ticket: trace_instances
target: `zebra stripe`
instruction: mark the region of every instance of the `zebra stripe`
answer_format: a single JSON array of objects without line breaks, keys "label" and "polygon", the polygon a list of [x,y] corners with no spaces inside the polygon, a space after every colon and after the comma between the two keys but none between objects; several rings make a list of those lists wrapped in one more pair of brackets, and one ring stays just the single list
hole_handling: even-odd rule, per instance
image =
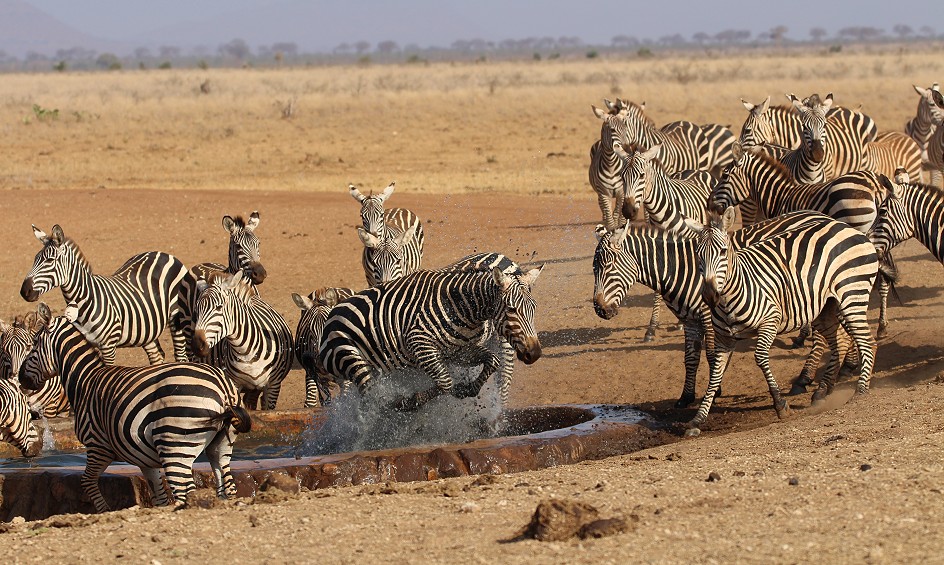
[{"label": "zebra stripe", "polygon": [[[638,282],[657,292],[685,327],[685,383],[676,407],[684,407],[694,402],[697,370],[699,365],[699,351],[703,343],[710,365],[714,350],[714,336],[709,309],[702,297],[702,279],[696,250],[697,240],[672,234],[657,227],[630,226],[613,233],[606,231],[597,226],[598,243],[593,258],[594,280],[594,310],[602,319],[612,319],[633,285]],[[732,234],[732,248],[739,249],[783,231],[803,225],[809,221],[808,215],[803,212],[788,214],[738,230]],[[811,363],[815,367],[819,359],[818,355]]]},{"label": "zebra stripe", "polygon": [[879,132],[873,141],[866,143],[863,168],[892,178],[895,174],[897,168],[904,168],[912,178],[920,179],[922,164],[921,150],[918,144],[906,134],[898,132]]},{"label": "zebra stripe", "polygon": [[[24,279],[20,293],[28,302],[34,302],[44,293],[59,286],[67,303],[76,302],[78,309],[78,322],[92,343],[100,348],[106,364],[113,364],[117,347],[143,346],[151,364],[163,362],[164,356],[158,338],[170,321],[181,318],[181,297],[184,292],[182,282],[188,272],[183,264],[172,255],[158,252],[147,252],[133,256],[111,276],[94,275],[91,266],[75,242],[66,237],[58,224],[53,227],[50,237],[33,225],[34,236],[44,245],[35,257],[33,266]],[[186,337],[176,321],[170,325],[176,358],[186,357]]]},{"label": "zebra stripe", "polygon": [[[496,268],[486,272],[472,271],[420,271],[381,286],[361,291],[334,308],[325,326],[319,353],[322,364],[338,383],[353,383],[365,395],[368,391],[374,371],[387,372],[404,367],[419,367],[434,380],[440,392],[463,398],[477,395],[481,387],[499,367],[500,359],[481,344],[490,326],[511,344],[520,360],[530,365],[541,356],[541,347],[533,325],[534,301],[531,295],[531,286],[541,272],[542,267],[520,275],[509,275]],[[483,366],[481,375],[474,382],[454,384],[445,362],[447,357],[464,359]],[[402,400],[396,407],[402,409],[416,408]]]},{"label": "zebra stripe", "polygon": [[348,298],[355,293],[349,288],[326,287],[313,291],[307,296],[301,296],[296,293],[292,293],[293,301],[301,310],[301,316],[297,326],[294,344],[296,358],[305,370],[305,407],[324,406],[330,402],[330,390],[325,379],[326,375],[318,360],[318,348],[325,323],[333,307],[340,301]]},{"label": "zebra stripe", "polygon": [[755,360],[765,376],[777,415],[783,418],[790,410],[770,369],[769,350],[777,334],[794,330],[808,322],[827,339],[835,354],[812,400],[818,403],[831,391],[843,354],[836,332],[841,323],[857,345],[862,367],[857,386],[858,394],[867,393],[873,367],[875,342],[868,325],[867,312],[870,291],[879,270],[875,248],[865,235],[841,222],[815,212],[806,212],[810,219],[806,226],[791,229],[736,251],[732,248],[728,231],[736,219],[735,208],[728,208],[723,215],[712,214],[706,226],[692,222],[692,229],[702,228],[697,250],[704,280],[703,295],[711,308],[716,342],[716,352],[706,395],[690,425],[695,428],[705,421],[736,341],[756,332]]},{"label": "zebra stripe", "polygon": [[[13,325],[8,325],[0,321],[0,331],[3,335],[0,339],[0,380],[15,380],[19,369],[32,347],[35,336],[51,319],[51,311],[44,303],[40,303],[38,311],[29,313],[25,319],[18,316]],[[70,408],[60,377],[56,375],[46,381],[41,389],[27,394],[27,402],[31,408],[46,417],[55,417],[67,414]]]},{"label": "zebra stripe", "polygon": [[196,280],[207,280],[211,273],[218,271],[230,273],[243,272],[244,276],[255,285],[261,285],[265,280],[267,273],[260,260],[260,241],[255,232],[260,222],[260,216],[258,211],[253,211],[246,221],[240,216],[232,217],[226,214],[222,220],[223,227],[230,235],[228,251],[228,266],[215,263],[202,263],[194,266],[189,270]]},{"label": "zebra stripe", "polygon": [[811,210],[821,212],[847,224],[863,233],[867,233],[875,219],[879,207],[890,184],[885,176],[869,171],[859,171],[841,176],[829,182],[796,184],[791,174],[784,165],[762,151],[743,151],[735,149],[737,160],[727,167],[708,198],[709,206],[718,212],[745,201],[753,201],[761,213],[770,219],[786,213],[801,210]]},{"label": "zebra stripe", "polygon": [[892,184],[891,195],[886,200],[880,210],[872,232],[871,238],[880,256],[888,254],[897,245],[913,237],[923,245],[940,261],[944,264],[944,191],[936,187],[926,185],[909,183],[906,179],[898,179],[905,181]]},{"label": "zebra stripe", "polygon": [[[255,409],[260,395],[264,390],[263,409],[275,410],[282,383],[292,366],[293,352],[292,333],[282,316],[256,294],[251,283],[240,272],[233,274],[220,273],[211,276],[210,280],[197,282],[199,296],[195,311],[194,336],[192,341],[193,353],[197,358],[208,359],[212,365],[219,367],[234,381],[244,394],[244,403],[248,409]],[[215,347],[223,341],[228,346],[220,348]]]},{"label": "zebra stripe", "polygon": [[398,208],[384,210],[383,202],[394,192],[395,185],[393,181],[380,195],[364,195],[353,185],[349,185],[350,194],[361,203],[362,227],[357,228],[358,234],[364,246],[362,261],[368,285],[373,286],[396,279],[416,271],[421,267],[424,239],[424,233],[420,219],[410,210]]},{"label": "zebra stripe", "polygon": [[934,135],[940,130],[939,126],[944,120],[944,98],[941,94],[939,84],[935,83],[926,89],[913,84],[913,87],[920,97],[915,116],[905,124],[905,132],[919,145],[923,165],[929,171],[928,184],[937,185],[941,184],[944,167],[942,152],[931,150],[934,145],[932,139],[936,138],[938,150],[942,147],[941,141],[944,137],[940,134]]},{"label": "zebra stripe", "polygon": [[729,127],[717,124],[705,124],[700,126],[705,138],[705,145],[708,156],[707,159],[707,169],[711,172],[713,176],[717,176],[723,168],[729,164],[733,159],[733,147],[736,141],[736,137]]},{"label": "zebra stripe", "polygon": [[42,442],[33,423],[33,415],[26,397],[14,381],[4,378],[0,378],[0,441],[8,442],[20,450],[23,456],[29,458],[37,456],[42,448]]},{"label": "zebra stripe", "polygon": [[739,140],[740,144],[746,149],[771,145],[780,146],[789,150],[799,147],[802,142],[801,132],[802,126],[798,116],[792,109],[785,106],[770,106],[770,96],[761,103],[756,105],[741,99],[742,103],[749,113],[741,129]]},{"label": "zebra stripe", "polygon": [[185,504],[187,494],[195,489],[192,471],[193,462],[200,453],[206,453],[216,478],[218,496],[235,496],[236,486],[229,467],[235,432],[248,432],[251,426],[248,413],[240,406],[236,388],[219,369],[200,364],[174,363],[138,368],[104,365],[95,347],[73,321],[77,311],[71,304],[64,316],[55,318],[38,334],[36,345],[22,365],[19,375],[20,383],[27,388],[37,388],[53,374],[60,374],[74,410],[76,437],[87,447],[87,465],[81,481],[84,490],[100,513],[109,509],[97,483],[100,475],[112,461],[122,461],[138,466],[151,485],[154,505],[163,505],[168,502],[161,475],[162,469],[176,504]]}]

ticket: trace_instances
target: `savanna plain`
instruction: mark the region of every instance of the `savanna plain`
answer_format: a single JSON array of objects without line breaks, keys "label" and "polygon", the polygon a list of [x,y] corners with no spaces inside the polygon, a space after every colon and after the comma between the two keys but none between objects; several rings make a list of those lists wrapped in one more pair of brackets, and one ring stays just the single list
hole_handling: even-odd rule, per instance
[{"label": "savanna plain", "polygon": [[[358,204],[347,194],[347,183],[378,191],[395,179],[398,188],[387,205],[410,208],[424,220],[427,267],[435,267],[476,251],[500,251],[523,263],[547,265],[534,290],[544,356],[532,366],[517,364],[511,404],[612,403],[636,405],[667,426],[690,419],[694,410],[672,408],[682,385],[682,332],[664,325],[654,343],[642,343],[652,292],[636,287],[616,319],[601,321],[592,309],[594,228],[601,215],[587,179],[588,151],[600,128],[589,106],[618,96],[642,103],[658,125],[680,119],[739,127],[747,114],[740,102],[833,92],[837,103],[869,113],[883,130],[901,130],[918,105],[912,84],[926,87],[944,76],[939,55],[892,50],[650,58],[276,69],[174,70],[0,76],[0,234],[4,243],[0,273],[0,316],[30,311],[17,292],[38,248],[29,224],[48,230],[56,223],[79,244],[98,273],[110,273],[136,252],[154,249],[172,252],[187,264],[226,260],[227,239],[220,217],[259,210],[263,261],[269,274],[260,292],[294,327],[299,313],[290,296],[324,286],[364,287],[357,234]],[[941,562],[944,519],[944,322],[940,264],[914,240],[898,248],[901,305],[892,301],[890,336],[879,342],[871,395],[848,402],[853,389],[843,382],[824,409],[811,410],[808,396],[791,398],[792,417],[778,422],[748,341],[739,346],[702,436],[622,456],[480,481],[468,478],[390,485],[359,485],[263,499],[230,501],[208,510],[128,509],[102,515],[1,526],[0,562],[260,563],[439,562],[528,563]],[[552,498],[577,500],[629,521],[629,532],[596,540],[555,542],[513,541],[540,501]],[[772,352],[772,369],[783,387],[798,373],[804,358],[781,336]],[[304,373],[297,367],[284,383],[279,408],[301,407]],[[123,350],[118,362],[143,365],[143,352]],[[62,296],[56,291],[43,299],[61,311]],[[704,360],[699,375],[699,395],[708,379]]]}]

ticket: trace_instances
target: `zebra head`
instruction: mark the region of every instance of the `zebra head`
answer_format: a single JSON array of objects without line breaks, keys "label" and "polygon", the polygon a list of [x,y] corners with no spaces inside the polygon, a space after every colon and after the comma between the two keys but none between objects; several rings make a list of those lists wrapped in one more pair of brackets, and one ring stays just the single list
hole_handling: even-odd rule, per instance
[{"label": "zebra head", "polygon": [[744,149],[741,143],[735,143],[732,147],[733,161],[725,167],[718,181],[710,194],[707,207],[721,213],[730,206],[734,206],[750,198],[750,187],[751,183],[747,175],[747,167],[753,156],[752,151]]},{"label": "zebra head", "polygon": [[223,340],[239,331],[239,326],[236,319],[237,303],[247,304],[251,300],[252,287],[240,271],[234,274],[220,273],[212,274],[209,281],[197,281],[198,296],[199,296],[195,309],[195,331],[192,340],[192,350],[196,356],[204,358],[208,356],[211,349]]},{"label": "zebra head", "polygon": [[501,305],[496,316],[493,320],[496,328],[513,347],[519,360],[527,364],[531,364],[541,357],[542,352],[541,345],[534,327],[535,303],[530,289],[543,269],[542,265],[523,274],[507,274],[497,267],[492,267],[491,274],[501,293]]},{"label": "zebra head", "polygon": [[792,94],[787,95],[800,117],[801,123],[801,134],[805,152],[811,156],[814,163],[822,163],[825,157],[825,148],[827,140],[826,125],[826,115],[832,105],[833,99],[832,92],[826,96],[825,100],[821,100],[818,95],[814,94],[802,101]]},{"label": "zebra head", "polygon": [[338,289],[329,287],[315,290],[307,296],[292,293],[293,301],[302,311],[296,334],[296,356],[306,372],[306,382],[312,381],[317,383],[318,390],[323,404],[330,399],[330,393],[328,387],[328,381],[330,377],[319,358],[320,341],[326,323],[331,311],[341,298]]},{"label": "zebra head", "polygon": [[631,105],[617,113],[611,113],[592,105],[593,113],[603,122],[601,126],[601,148],[607,154],[612,154],[623,147],[631,145],[630,133],[627,120],[631,115],[629,111],[633,107]]},{"label": "zebra head", "polygon": [[233,218],[227,215],[223,217],[222,224],[225,230],[230,234],[229,255],[229,272],[242,271],[247,278],[255,285],[261,285],[267,276],[266,270],[260,261],[260,243],[255,231],[259,224],[260,218],[258,211],[253,211],[250,215],[248,221],[239,216]]},{"label": "zebra head", "polygon": [[369,249],[368,265],[375,284],[385,283],[399,278],[404,275],[403,263],[404,255],[404,246],[410,243],[415,237],[419,224],[413,224],[404,231],[396,235],[390,233],[383,236],[378,236],[363,228],[357,227],[358,234],[364,246]]},{"label": "zebra head", "polygon": [[357,200],[361,205],[361,216],[363,229],[368,233],[383,239],[385,236],[384,202],[392,195],[395,189],[395,181],[393,181],[383,190],[381,194],[374,196],[372,192],[368,195],[363,195],[353,184],[349,184],[350,195]]},{"label": "zebra head", "polygon": [[35,256],[33,265],[23,281],[20,292],[21,296],[29,302],[35,302],[43,294],[52,289],[67,283],[74,266],[74,262],[81,257],[71,240],[67,239],[60,226],[56,223],[53,227],[50,237],[34,225],[32,227],[35,237],[43,244],[43,248]]},{"label": "zebra head", "polygon": [[12,326],[0,321],[0,370],[0,379],[15,380],[20,368],[33,345],[35,335],[48,324],[51,313],[49,309],[44,303],[40,303],[38,311],[34,313],[32,312],[25,317],[18,316]]},{"label": "zebra head", "polygon": [[60,364],[55,345],[61,333],[70,330],[76,330],[74,322],[78,313],[78,309],[73,302],[65,309],[64,315],[53,318],[51,312],[47,306],[41,303],[39,307],[39,318],[47,321],[34,335],[32,347],[19,368],[18,377],[20,385],[27,390],[40,390],[48,379],[60,374]]},{"label": "zebra head", "polygon": [[37,456],[42,448],[42,442],[32,420],[40,416],[30,408],[26,397],[15,382],[0,378],[0,440],[10,443],[19,449],[24,457],[31,458]]},{"label": "zebra head", "polygon": [[602,319],[610,319],[616,316],[626,294],[636,281],[638,273],[638,266],[633,257],[628,254],[623,253],[623,245],[629,228],[629,224],[613,232],[607,231],[604,225],[600,224],[595,229],[598,241],[593,260],[594,282],[594,294],[593,303],[596,314]]},{"label": "zebra head", "polygon": [[767,111],[769,107],[770,98],[769,96],[761,103],[756,105],[741,99],[742,104],[750,112],[742,127],[739,139],[742,146],[746,149],[764,145],[773,142],[774,138],[774,134],[773,127],[770,116]]},{"label": "zebra head", "polygon": [[898,244],[914,236],[916,221],[906,203],[906,193],[912,188],[908,183],[908,173],[896,174],[895,182],[887,182],[886,187],[888,194],[885,200],[878,210],[876,219],[869,234],[871,240],[880,259]]},{"label": "zebra head", "polygon": [[644,206],[650,191],[655,173],[655,168],[658,164],[658,157],[662,146],[657,144],[644,151],[633,146],[628,153],[621,147],[614,149],[623,163],[622,174],[625,196],[622,213],[624,217],[631,220],[637,216],[640,207]]},{"label": "zebra head", "polygon": [[694,220],[686,219],[685,223],[689,228],[698,233],[698,242],[696,246],[696,251],[699,258],[699,269],[703,277],[702,296],[706,303],[712,307],[718,303],[726,282],[728,269],[733,251],[730,245],[729,233],[736,219],[736,208],[728,207],[722,215],[713,211],[709,211],[707,224],[701,224]]},{"label": "zebra head", "polygon": [[944,98],[940,91],[939,83],[935,83],[927,89],[914,85],[912,86],[921,98],[918,107],[918,115],[925,121],[937,126],[941,126],[944,121]]}]

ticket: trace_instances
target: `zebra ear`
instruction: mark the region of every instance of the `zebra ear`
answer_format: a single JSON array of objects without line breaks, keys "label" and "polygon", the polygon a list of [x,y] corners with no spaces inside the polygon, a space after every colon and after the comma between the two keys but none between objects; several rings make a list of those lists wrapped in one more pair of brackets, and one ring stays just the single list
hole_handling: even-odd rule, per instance
[{"label": "zebra ear", "polygon": [[314,305],[312,301],[308,298],[300,295],[296,293],[292,293],[292,298],[295,304],[303,311],[310,309]]},{"label": "zebra ear", "polygon": [[333,308],[339,301],[339,296],[335,288],[326,288],[321,298],[321,299],[325,306],[331,307]]},{"label": "zebra ear", "polygon": [[941,107],[939,108],[944,108],[944,95],[938,90],[932,88],[931,93],[932,99],[936,106]]},{"label": "zebra ear", "polygon": [[396,181],[392,181],[383,191],[378,197],[381,203],[385,201],[394,193]]},{"label": "zebra ear", "polygon": [[380,244],[380,239],[376,236],[368,232],[359,226],[357,229],[358,235],[362,242],[365,247],[372,248],[377,248]]},{"label": "zebra ear", "polygon": [[604,98],[603,101],[609,113],[613,114],[617,114],[618,112],[619,111],[617,107],[613,102],[608,99]]},{"label": "zebra ear", "polygon": [[722,217],[722,221],[723,229],[727,232],[732,231],[732,227],[736,220],[736,206],[729,206],[724,212]]},{"label": "zebra ear", "polygon": [[254,211],[250,214],[249,219],[246,223],[246,228],[250,231],[254,231],[258,227],[260,220],[260,216],[258,211]]},{"label": "zebra ear", "polygon": [[786,96],[791,102],[794,108],[798,110],[803,110],[803,105],[802,101],[797,98],[793,93],[789,93],[791,94],[786,94]]},{"label": "zebra ear", "polygon": [[543,270],[545,265],[542,264],[538,267],[530,270],[526,273],[519,276],[519,281],[524,284],[530,289],[536,281],[539,276]]},{"label": "zebra ear", "polygon": [[68,306],[65,308],[64,315],[70,322],[75,322],[77,319],[79,311],[76,302],[70,302]]},{"label": "zebra ear", "polygon": [[743,147],[739,141],[733,143],[731,150],[733,159],[735,163],[739,162],[744,155],[744,151]]},{"label": "zebra ear", "polygon": [[196,286],[197,294],[198,298],[207,288],[209,286],[207,281],[205,279],[201,279],[196,281]]},{"label": "zebra ear", "polygon": [[914,85],[912,85],[917,94],[918,94],[922,97],[925,97],[927,94],[927,89],[918,86],[913,84]]},{"label": "zebra ear", "polygon": [[239,287],[244,281],[243,271],[237,271],[237,272],[227,277],[223,282],[231,289],[235,289]]},{"label": "zebra ear", "polygon": [[741,98],[742,106],[743,104],[744,108],[750,112],[753,112],[756,106],[753,104]]},{"label": "zebra ear", "polygon": [[696,233],[701,234],[704,230],[706,226],[698,221],[687,217],[683,217],[683,222],[686,228]]},{"label": "zebra ear", "polygon": [[48,238],[47,234],[40,229],[33,225],[32,226],[33,231],[35,238],[44,244],[48,242]]},{"label": "zebra ear", "polygon": [[52,318],[52,312],[50,308],[45,303],[41,302],[37,308],[38,320],[42,327],[46,327]]},{"label": "zebra ear", "polygon": [[606,235],[608,231],[603,224],[597,224],[594,231],[598,242]]},{"label": "zebra ear", "polygon": [[646,161],[650,161],[654,159],[657,159],[661,150],[661,144],[655,144],[645,151],[639,154],[640,157]]},{"label": "zebra ear", "polygon": [[644,101],[640,103],[639,106],[642,111],[645,111],[646,106],[646,102]]},{"label": "zebra ear", "polygon": [[765,99],[761,105],[761,109],[759,113],[760,114],[764,114],[768,110],[770,102],[770,96],[768,95]]},{"label": "zebra ear", "polygon": [[829,92],[831,93],[828,93],[825,99],[822,103],[822,105],[825,111],[828,111],[831,107],[833,103],[833,93]]},{"label": "zebra ear", "polygon": [[418,224],[413,224],[402,233],[397,239],[398,244],[402,247],[404,245],[408,242],[413,239],[418,229]]},{"label": "zebra ear", "polygon": [[359,202],[363,202],[366,197],[352,184],[349,184],[349,189],[351,196]]},{"label": "zebra ear", "polygon": [[1,319],[0,320],[0,333],[4,336],[8,335],[10,331],[12,331],[13,327]]},{"label": "zebra ear", "polygon": [[235,220],[229,215],[224,215],[222,221],[222,225],[227,232],[232,233],[236,228]]},{"label": "zebra ear", "polygon": [[65,236],[63,231],[61,227],[57,224],[55,224],[52,229],[52,240],[57,244],[61,244],[65,240]]},{"label": "zebra ear", "polygon": [[608,115],[608,113],[601,109],[596,107],[595,105],[591,105],[592,110],[595,116],[598,118],[602,120]]}]

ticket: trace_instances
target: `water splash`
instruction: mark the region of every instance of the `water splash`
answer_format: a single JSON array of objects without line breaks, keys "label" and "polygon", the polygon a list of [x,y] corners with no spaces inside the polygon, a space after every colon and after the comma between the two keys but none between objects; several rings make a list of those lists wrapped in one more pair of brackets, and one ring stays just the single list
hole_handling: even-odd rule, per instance
[{"label": "water splash", "polygon": [[42,439],[42,446],[41,453],[48,453],[53,451],[56,449],[54,437],[50,428],[48,419],[44,413],[40,412],[40,420],[43,428]]}]

